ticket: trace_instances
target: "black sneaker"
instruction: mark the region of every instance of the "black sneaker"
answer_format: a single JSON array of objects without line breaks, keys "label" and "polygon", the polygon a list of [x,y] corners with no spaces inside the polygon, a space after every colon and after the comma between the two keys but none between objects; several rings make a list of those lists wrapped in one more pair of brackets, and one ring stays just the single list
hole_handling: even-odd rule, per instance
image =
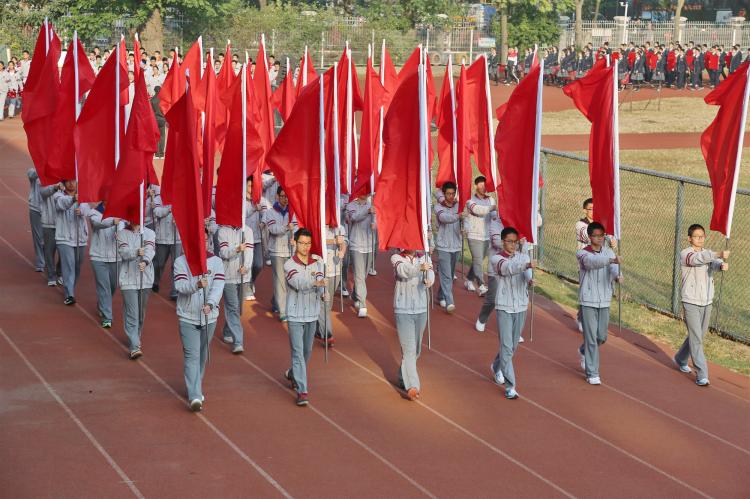
[{"label": "black sneaker", "polygon": [[112,321],[110,320],[105,320],[107,319],[103,320],[102,319],[101,326],[102,328],[109,329],[112,327]]},{"label": "black sneaker", "polygon": [[291,369],[287,369],[284,374],[284,378],[290,382],[290,388],[296,390],[298,386],[293,376]]},{"label": "black sneaker", "polygon": [[152,286],[152,290],[154,293],[158,293],[159,291],[159,285],[157,284],[153,284]]},{"label": "black sneaker", "polygon": [[76,302],[75,298],[71,296],[69,296],[64,299],[64,303],[66,306],[70,306],[75,304]]},{"label": "black sneaker", "polygon": [[143,355],[142,351],[140,348],[136,348],[136,349],[130,352],[129,356],[130,360],[135,360],[139,358]]}]

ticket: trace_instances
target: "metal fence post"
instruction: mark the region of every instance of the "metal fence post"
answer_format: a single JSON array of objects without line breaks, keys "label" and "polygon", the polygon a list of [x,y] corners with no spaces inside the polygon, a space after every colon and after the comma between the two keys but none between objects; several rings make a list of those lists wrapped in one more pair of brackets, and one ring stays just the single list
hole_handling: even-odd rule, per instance
[{"label": "metal fence post", "polygon": [[680,181],[677,185],[675,219],[673,251],[673,271],[672,294],[672,312],[676,317],[680,317],[680,293],[681,273],[680,254],[681,250],[680,239],[680,233],[683,221],[684,190],[685,186],[684,182]]},{"label": "metal fence post", "polygon": [[470,65],[473,61],[473,45],[474,47],[473,38],[473,31],[474,33],[473,27],[470,31],[470,42],[469,55],[469,59],[468,64]]}]

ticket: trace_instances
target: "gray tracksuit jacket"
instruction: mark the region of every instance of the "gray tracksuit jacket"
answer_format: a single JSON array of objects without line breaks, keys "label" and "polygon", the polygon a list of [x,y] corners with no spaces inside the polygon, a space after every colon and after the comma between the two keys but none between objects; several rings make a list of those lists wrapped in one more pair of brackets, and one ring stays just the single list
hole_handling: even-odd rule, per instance
[{"label": "gray tracksuit jacket", "polygon": [[45,228],[55,228],[56,213],[55,202],[53,198],[55,193],[58,192],[58,187],[56,184],[41,187],[40,191],[41,199],[41,212],[42,226]]},{"label": "gray tracksuit jacket", "polygon": [[375,216],[369,212],[372,206],[370,202],[360,203],[356,200],[346,204],[346,219],[349,225],[349,250],[359,253],[372,253],[374,241],[374,232],[370,224],[376,223]]},{"label": "gray tracksuit jacket", "polygon": [[[206,320],[202,310],[204,303],[203,290],[197,286],[199,278],[192,276],[185,255],[182,255],[175,260],[174,267],[175,287],[178,293],[177,304],[177,315],[180,320],[195,325],[205,324]],[[208,286],[205,291],[206,295],[206,301],[212,308],[208,316],[208,323],[213,323],[217,321],[219,314],[219,305],[223,292],[225,280],[223,263],[219,257],[209,254],[207,260],[207,274]]]},{"label": "gray tracksuit jacket", "polygon": [[224,270],[225,282],[231,284],[237,284],[241,282],[250,282],[251,277],[249,271],[241,279],[240,270],[241,263],[244,263],[245,268],[249,270],[252,264],[254,249],[253,234],[252,229],[246,226],[244,229],[245,242],[250,246],[244,250],[244,262],[242,262],[242,252],[237,251],[242,241],[242,235],[239,228],[232,227],[227,225],[220,225],[218,231],[219,255],[224,265]]},{"label": "gray tracksuit jacket", "polygon": [[723,260],[719,258],[717,253],[707,249],[697,251],[690,247],[682,250],[680,254],[681,272],[681,296],[684,303],[700,306],[706,306],[712,303],[714,295],[713,273],[720,271]]},{"label": "gray tracksuit jacket", "polygon": [[577,251],[576,255],[579,263],[579,303],[583,306],[598,308],[606,308],[610,306],[613,290],[613,280],[618,277],[619,265],[609,263],[616,256],[611,248],[605,246],[597,253],[590,245]]},{"label": "gray tracksuit jacket", "polygon": [[27,176],[30,183],[30,188],[28,200],[29,210],[41,213],[42,199],[40,189],[41,191],[41,184],[35,168],[29,168],[27,171]]},{"label": "gray tracksuit jacket", "polygon": [[286,310],[287,320],[291,322],[313,322],[319,320],[321,296],[325,292],[325,288],[314,286],[315,281],[323,279],[323,264],[317,255],[311,255],[308,264],[304,264],[296,255],[285,262],[284,267],[287,285]]},{"label": "gray tracksuit jacket", "polygon": [[503,228],[504,228],[502,223],[496,212],[493,212],[492,218],[490,224],[490,251],[489,249],[490,261],[487,271],[488,276],[493,278],[496,277],[496,273],[495,268],[492,264],[491,258],[503,250],[501,235]]},{"label": "gray tracksuit jacket", "polygon": [[[80,216],[74,215],[75,205],[72,196],[67,195],[62,191],[58,191],[53,196],[54,203],[56,211],[55,224],[55,235],[56,243],[75,247],[86,246],[88,241],[88,225],[86,222],[86,218],[90,210],[88,204],[84,203],[79,205],[81,212]],[[76,242],[76,224],[78,227],[78,239]]]},{"label": "gray tracksuit jacket", "polygon": [[497,290],[495,298],[495,309],[509,313],[519,313],[527,310],[529,298],[528,289],[528,283],[532,278],[531,270],[526,268],[530,261],[528,255],[516,251],[512,256],[503,250],[490,258],[490,265],[496,274]]},{"label": "gray tracksuit jacket", "polygon": [[[289,212],[282,214],[276,207],[272,207],[264,211],[264,222],[268,228],[269,234],[268,248],[270,256],[288,258],[292,256],[290,246],[290,242],[293,238],[293,232],[290,232],[288,227],[289,221]],[[292,222],[296,225],[296,220]]]},{"label": "gray tracksuit jacket", "polygon": [[347,243],[347,235],[345,226],[340,226],[334,229],[326,226],[327,251],[326,266],[326,277],[334,277],[340,275],[340,266],[343,260],[337,256],[338,246],[335,241],[336,236],[343,236],[345,245]]},{"label": "gray tracksuit jacket", "polygon": [[171,205],[162,205],[161,195],[154,196],[154,207],[153,214],[155,218],[155,222],[156,244],[166,245],[179,244],[181,240],[172,214]]},{"label": "gray tracksuit jacket", "polygon": [[248,199],[245,204],[246,208],[245,225],[251,229],[254,239],[253,243],[258,244],[262,242],[262,235],[260,226],[262,219],[262,215],[266,208],[265,207],[262,202],[258,204],[253,203],[252,201]]},{"label": "gray tracksuit jacket", "polygon": [[423,272],[419,269],[420,265],[429,261],[426,256],[419,254],[410,256],[403,252],[392,255],[391,260],[396,280],[394,294],[394,312],[398,314],[419,314],[427,312],[428,304],[427,296],[428,288],[434,281],[434,270]]},{"label": "gray tracksuit jacket", "polygon": [[[118,253],[121,260],[119,276],[119,282],[121,290],[128,290],[149,289],[153,286],[154,274],[153,260],[155,253],[155,233],[150,229],[143,227],[143,241],[144,255],[142,259],[146,264],[145,270],[141,272],[138,268],[138,263],[142,260],[136,253],[140,247],[140,233],[126,228],[118,231],[116,235],[117,239]],[[143,277],[141,288],[141,273]]]},{"label": "gray tracksuit jacket", "polygon": [[89,249],[89,253],[91,261],[108,262],[115,262],[118,260],[117,255],[117,246],[116,237],[117,227],[114,222],[114,218],[110,217],[103,219],[103,215],[99,210],[94,208],[89,211],[88,216],[91,226],[91,243]]},{"label": "gray tracksuit jacket", "polygon": [[493,198],[489,196],[481,198],[475,194],[466,202],[466,210],[468,214],[464,222],[464,227],[466,231],[468,239],[483,241],[489,241],[489,223],[491,219],[491,208],[496,205]]},{"label": "gray tracksuit jacket", "polygon": [[438,251],[451,252],[460,252],[462,245],[461,226],[460,217],[458,211],[458,203],[454,203],[451,207],[439,202],[434,205],[434,209],[438,227],[436,241],[436,248]]}]

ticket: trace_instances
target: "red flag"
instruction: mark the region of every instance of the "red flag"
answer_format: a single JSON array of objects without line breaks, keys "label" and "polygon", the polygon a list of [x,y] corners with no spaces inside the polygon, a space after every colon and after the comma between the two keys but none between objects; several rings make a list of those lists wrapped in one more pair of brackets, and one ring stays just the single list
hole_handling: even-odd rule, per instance
[{"label": "red flag", "polygon": [[46,22],[41,29],[32,59],[30,71],[23,93],[24,104],[21,112],[27,139],[28,150],[43,186],[53,183],[57,180],[47,176],[46,167],[50,152],[49,143],[54,135],[52,125],[58,98],[60,82],[57,64],[61,54],[61,43],[56,34],[46,27]]},{"label": "red flag", "polygon": [[289,58],[287,56],[286,65],[287,70],[285,77],[281,85],[273,92],[272,100],[273,108],[278,110],[281,115],[284,122],[286,122],[291,113],[296,97],[296,91],[293,82],[293,75],[290,70]]},{"label": "red flag", "polygon": [[381,82],[386,92],[385,99],[385,103],[386,111],[398,84],[398,75],[388,50],[385,45],[385,40],[383,40],[381,52],[380,69]]},{"label": "red flag", "polygon": [[216,80],[217,93],[216,112],[216,125],[215,129],[217,149],[223,151],[226,134],[230,116],[230,106],[225,104],[221,97],[225,94],[229,92],[235,77],[232,66],[231,45],[228,40],[226,48],[224,60]]},{"label": "red flag", "polygon": [[[78,159],[78,189],[80,202],[98,202],[107,197],[106,193],[113,179],[124,137],[124,106],[127,102],[122,100],[122,90],[127,94],[128,83],[125,44],[121,41],[112,55],[103,66],[93,85],[74,129],[74,141]],[[119,77],[119,92],[117,85]]]},{"label": "red flag", "polygon": [[[75,153],[75,147],[73,133],[76,120],[76,108],[84,94],[92,88],[96,76],[88,59],[84,47],[75,35],[68,48],[61,74],[60,92],[55,113],[52,119],[52,128],[54,132],[50,138],[49,147],[51,151],[47,164],[46,174],[52,182],[76,178]],[[77,63],[78,93],[76,96],[76,65]]]},{"label": "red flag", "polygon": [[438,115],[437,119],[438,133],[438,155],[439,163],[436,181],[436,187],[440,187],[446,182],[456,182],[457,172],[456,142],[457,138],[456,127],[456,103],[452,75],[453,68],[451,59],[449,59],[446,69],[438,103]]},{"label": "red flag", "polygon": [[538,207],[539,167],[539,157],[541,130],[541,113],[543,73],[539,64],[535,61],[527,74],[513,91],[508,102],[498,109],[499,124],[495,136],[495,146],[499,159],[498,211],[501,215],[503,225],[516,228],[522,236],[532,243],[536,242],[537,229],[536,218]]},{"label": "red flag", "polygon": [[165,117],[168,121],[170,133],[169,140],[174,143],[175,167],[169,174],[171,178],[164,178],[163,183],[172,185],[172,211],[182,242],[183,250],[192,275],[206,275],[206,240],[203,205],[201,201],[201,184],[199,174],[199,152],[196,145],[197,133],[195,115],[191,96],[192,86],[186,92],[172,107]]},{"label": "red flag", "polygon": [[305,45],[305,51],[300,62],[300,70],[297,79],[296,89],[295,91],[297,97],[300,94],[303,88],[317,79],[318,75],[314,67],[313,62],[307,47]]},{"label": "red flag", "polygon": [[565,94],[572,98],[576,106],[592,124],[590,135],[589,152],[589,167],[590,181],[594,206],[594,220],[601,222],[605,227],[606,233],[620,239],[619,184],[619,173],[617,135],[615,126],[617,117],[616,64],[608,67],[606,59],[602,57],[585,76],[567,85],[563,90]]},{"label": "red flag", "polygon": [[341,204],[341,189],[340,160],[338,143],[339,139],[339,114],[338,109],[341,104],[338,99],[337,82],[338,65],[334,65],[323,74],[324,98],[325,157],[326,173],[326,223],[332,228],[338,227],[340,223]]},{"label": "red flag", "polygon": [[720,106],[717,115],[710,125],[701,135],[701,147],[706,163],[712,187],[714,208],[710,225],[711,230],[719,231],[729,238],[730,234],[739,175],[750,87],[750,61],[744,61],[729,77],[706,96],[705,103]]},{"label": "red flag", "polygon": [[204,214],[211,214],[212,194],[214,179],[215,159],[216,149],[215,130],[217,103],[216,77],[213,67],[212,56],[208,55],[206,68],[207,68],[201,81],[201,88],[204,98],[204,115],[203,126],[202,159],[201,165],[202,169],[202,193],[204,205]]},{"label": "red flag", "polygon": [[[231,102],[231,113],[217,181],[215,210],[218,224],[238,227],[242,226],[246,179],[248,175],[254,174],[253,191],[253,202],[259,203],[262,191],[262,179],[257,168],[263,155],[263,151],[259,133],[256,127],[257,122],[252,115],[252,86],[249,82],[250,77],[245,64],[233,86],[235,94]],[[243,115],[245,121],[243,134]]]},{"label": "red flag", "polygon": [[141,59],[140,50],[140,46],[138,34],[136,33],[134,37],[133,51],[134,55],[134,70],[133,68],[134,76],[134,81],[137,81],[141,72],[142,72],[140,65]]},{"label": "red flag", "polygon": [[379,110],[384,101],[385,91],[372,64],[372,57],[368,57],[365,78],[365,87],[364,100],[359,148],[358,165],[356,176],[356,180],[352,189],[352,197],[369,194],[374,186],[372,181],[374,172],[377,168]]},{"label": "red flag", "polygon": [[482,175],[486,177],[486,187],[488,192],[494,192],[497,183],[496,174],[496,162],[492,142],[492,115],[486,57],[483,55],[470,65],[467,71],[467,94],[463,102],[467,107],[467,111],[469,115],[471,148],[476,163]]},{"label": "red flag", "polygon": [[356,68],[348,53],[349,48],[345,48],[338,63],[336,88],[338,104],[337,122],[338,132],[338,149],[341,192],[349,194],[353,188],[351,184],[354,162],[354,135],[353,131],[354,125],[354,112],[362,110],[362,99],[360,94]]},{"label": "red flag", "polygon": [[458,209],[459,213],[462,213],[466,204],[471,197],[471,193],[473,182],[473,172],[470,158],[471,144],[469,129],[469,115],[467,106],[462,104],[467,93],[467,72],[465,66],[461,65],[460,74],[456,91],[457,110],[456,119],[456,164],[458,201],[459,205]]},{"label": "red flag", "polygon": [[381,251],[393,248],[424,250],[422,204],[425,200],[421,187],[422,151],[420,144],[420,78],[418,68],[420,48],[415,51],[417,64],[405,65],[399,75],[399,82],[385,118],[383,133],[384,153],[382,170],[378,179],[377,192],[374,202],[378,218],[378,231]]},{"label": "red flag", "polygon": [[[161,110],[166,115],[173,104],[185,93],[186,87],[186,74],[190,74],[194,82],[198,82],[200,78],[202,67],[202,37],[199,37],[184,56],[181,65],[178,60],[178,52],[175,53],[175,58],[171,67],[166,76],[159,94]],[[193,96],[194,99],[199,96]],[[195,92],[198,86],[196,85]]]},{"label": "red flag", "polygon": [[323,112],[323,90],[320,85],[325,79],[318,78],[303,89],[289,118],[282,129],[271,150],[267,160],[276,178],[289,198],[290,205],[294,209],[299,225],[311,231],[313,235],[311,253],[323,256],[326,211],[324,177],[325,163],[322,145],[324,139]]},{"label": "red flag", "polygon": [[114,217],[127,220],[134,224],[142,225],[144,194],[142,190],[149,181],[150,174],[153,170],[153,156],[156,151],[159,138],[159,131],[148,95],[143,72],[139,72],[139,77],[135,82],[134,97],[124,143],[122,157],[114,174],[114,180],[108,193],[104,217]]},{"label": "red flag", "polygon": [[265,49],[265,39],[263,34],[260,42],[256,60],[256,67],[252,81],[254,88],[254,96],[255,104],[258,110],[260,120],[258,128],[263,146],[264,152],[267,155],[275,138],[275,133],[273,111],[271,104],[272,93],[268,71],[268,62]]}]

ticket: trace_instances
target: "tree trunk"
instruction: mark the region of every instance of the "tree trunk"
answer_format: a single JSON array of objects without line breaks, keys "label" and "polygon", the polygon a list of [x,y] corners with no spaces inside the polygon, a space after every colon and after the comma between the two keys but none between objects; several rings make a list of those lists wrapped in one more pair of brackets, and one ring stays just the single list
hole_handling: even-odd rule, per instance
[{"label": "tree trunk", "polygon": [[596,27],[598,26],[598,16],[600,11],[601,1],[602,0],[596,0],[595,5],[595,7],[593,19],[593,26]]},{"label": "tree trunk", "polygon": [[674,19],[674,28],[673,41],[676,43],[681,41],[680,30],[680,24],[681,12],[683,7],[685,3],[685,0],[677,0],[677,2]]},{"label": "tree trunk", "polygon": [[263,8],[267,7],[267,0],[258,0],[259,8],[261,9],[265,9]]},{"label": "tree trunk", "polygon": [[507,3],[503,2],[500,7],[501,7],[500,14],[501,33],[500,58],[500,65],[507,65],[508,41],[508,20]]},{"label": "tree trunk", "polygon": [[146,22],[144,26],[140,37],[143,48],[150,54],[157,50],[164,52],[163,47],[164,37],[162,20],[159,8],[155,9],[152,14]]},{"label": "tree trunk", "polygon": [[583,0],[575,0],[575,45],[578,50],[582,50],[585,44],[583,37],[582,20]]}]

